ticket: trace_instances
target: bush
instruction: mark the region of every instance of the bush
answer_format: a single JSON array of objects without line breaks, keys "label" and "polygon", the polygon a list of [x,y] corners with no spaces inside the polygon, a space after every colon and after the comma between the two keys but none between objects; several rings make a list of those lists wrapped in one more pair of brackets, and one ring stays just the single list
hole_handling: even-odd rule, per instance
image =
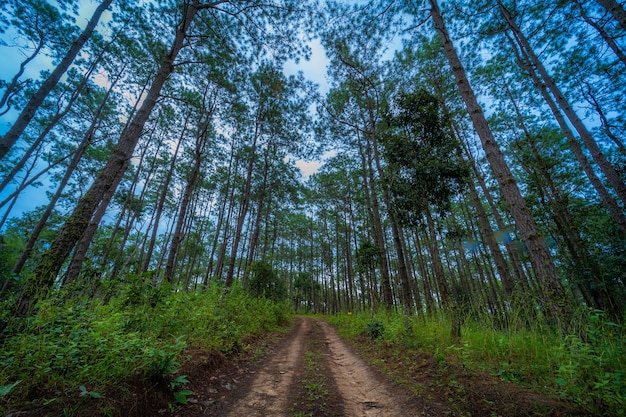
[{"label": "bush", "polygon": [[373,340],[381,338],[384,336],[385,330],[384,324],[380,321],[371,321],[367,323],[366,329],[366,333],[370,336],[371,340]]},{"label": "bush", "polygon": [[29,319],[27,329],[7,336],[0,350],[0,392],[8,404],[18,404],[31,393],[77,392],[83,386],[88,394],[92,392],[86,389],[96,386],[99,392],[121,387],[120,382],[133,377],[163,377],[176,372],[183,358],[182,354],[188,344],[206,349],[230,352],[246,338],[272,330],[283,324],[290,313],[285,304],[277,304],[267,299],[257,299],[252,297],[237,284],[226,294],[218,285],[200,293],[168,292],[157,290],[142,294],[133,286],[122,291],[120,297],[112,299],[109,305],[99,305],[85,299],[64,301],[59,297],[40,302],[37,315]]}]

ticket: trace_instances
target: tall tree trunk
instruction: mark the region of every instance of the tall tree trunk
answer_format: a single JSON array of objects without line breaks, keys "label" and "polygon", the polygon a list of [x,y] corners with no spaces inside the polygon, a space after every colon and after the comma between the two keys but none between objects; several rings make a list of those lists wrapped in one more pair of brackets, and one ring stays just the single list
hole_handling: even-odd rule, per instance
[{"label": "tall tree trunk", "polygon": [[[203,289],[208,287],[209,278],[212,276],[215,253],[218,246],[223,225],[225,223],[224,229],[227,229],[229,220],[224,221],[227,213],[226,208],[229,198],[233,168],[234,163],[239,163],[234,161],[235,151],[235,147],[231,146],[230,158],[229,158],[226,182],[224,186],[223,199],[218,210],[218,218],[211,250],[209,257],[208,265],[203,280]],[[226,245],[225,236],[222,242],[222,246]],[[236,165],[234,171],[237,171]]]},{"label": "tall tree trunk", "polygon": [[0,111],[0,117],[1,116],[7,113],[11,109],[11,105],[10,100],[18,91],[16,91],[18,84],[19,79],[23,74],[27,64],[33,60],[37,56],[44,46],[45,37],[40,37],[40,39],[32,53],[21,62],[18,72],[14,75],[11,81],[7,86],[4,93],[0,99],[0,110],[6,105],[7,107],[4,111]]},{"label": "tall tree trunk", "polygon": [[626,65],[626,55],[612,37],[596,22],[591,19],[586,12],[583,7],[583,6],[579,0],[575,0],[574,2],[580,13],[581,18],[590,26],[594,28],[623,64]]},{"label": "tall tree trunk", "polygon": [[597,192],[610,213],[622,231],[626,234],[626,217],[615,198],[611,195],[595,172],[584,153],[583,149],[575,137],[567,122],[558,108],[556,103],[550,95],[546,86],[539,77],[535,71],[534,66],[527,62],[522,55],[523,51],[518,50],[514,41],[508,34],[507,37],[513,48],[517,61],[521,68],[525,70],[531,78],[551,110],[558,124],[566,138],[573,153],[585,173],[591,184]]},{"label": "tall tree trunk", "polygon": [[183,236],[182,230],[183,222],[187,215],[187,210],[200,173],[207,142],[209,129],[213,111],[216,103],[214,101],[209,108],[205,108],[202,114],[195,143],[194,158],[194,164],[185,187],[175,229],[173,234],[164,274],[164,280],[170,283],[172,283],[177,255]]},{"label": "tall tree trunk", "polygon": [[1,207],[8,203],[10,203],[6,210],[0,222],[0,229],[1,231],[19,197],[19,194],[26,188],[28,183],[30,183],[29,178],[32,172],[35,168],[39,160],[42,149],[38,148],[33,159],[24,176],[20,184],[18,184],[17,190],[8,197],[0,206]]},{"label": "tall tree trunk", "polygon": [[[398,274],[400,278],[401,287],[400,292],[403,310],[406,319],[411,315],[413,308],[409,281],[408,270],[406,264],[406,258],[400,236],[399,230],[400,226],[393,210],[391,198],[388,184],[382,181],[383,199],[385,203],[389,217],[390,226],[392,230],[392,236],[398,264]],[[383,169],[380,160],[378,145],[375,134],[371,135],[373,157],[379,178],[383,178]],[[368,106],[368,113],[371,132],[375,132],[375,124],[373,112],[371,106]],[[367,103],[371,101],[366,92]]]},{"label": "tall tree trunk", "polygon": [[37,240],[62,193],[69,180],[77,167],[84,153],[92,141],[101,114],[108,100],[109,95],[119,79],[120,73],[114,80],[104,96],[93,117],[92,122],[84,135],[82,140],[74,154],[66,171],[49,203],[32,232],[19,259],[13,268],[13,273],[18,274],[20,273],[27,260],[30,256]]},{"label": "tall tree trunk", "polygon": [[[85,75],[84,75],[79,84],[73,92],[69,99],[62,109],[59,109],[33,142],[25,153],[6,176],[0,184],[0,191],[1,193],[10,182],[22,169],[32,155],[33,152],[38,149],[52,130],[58,123],[71,109],[73,104],[80,95],[85,87],[92,73],[100,59],[100,57],[94,61],[94,62]],[[110,94],[110,88],[107,92],[107,96]]]},{"label": "tall tree trunk", "polygon": [[231,250],[231,257],[225,281],[225,287],[228,288],[233,285],[234,277],[234,272],[236,260],[244,224],[248,211],[252,182],[252,177],[254,165],[256,158],[257,144],[261,131],[262,116],[264,111],[264,105],[261,101],[257,110],[254,136],[250,151],[250,155],[247,169],[246,180],[242,196],[233,243]]},{"label": "tall tree trunk", "polygon": [[260,235],[261,223],[263,216],[264,200],[265,200],[268,178],[270,170],[269,153],[269,148],[264,156],[263,180],[258,195],[257,210],[250,242],[248,249],[248,253],[243,273],[242,284],[246,285],[249,274],[249,269],[255,258],[259,235]]},{"label": "tall tree trunk", "polygon": [[102,200],[93,217],[90,221],[80,239],[77,243],[61,285],[66,286],[72,283],[79,277],[87,252],[100,223],[100,222],[106,213],[108,206],[115,192],[115,189],[109,189]]},{"label": "tall tree trunk", "polygon": [[502,14],[512,31],[514,39],[519,45],[525,57],[537,72],[554,98],[556,102],[578,134],[587,148],[590,152],[593,159],[597,164],[623,203],[626,203],[626,185],[615,168],[611,165],[593,137],[565,97],[549,74],[541,61],[535,53],[530,44],[511,15],[508,9],[504,7],[501,1],[497,0],[497,3]]},{"label": "tall tree trunk", "polygon": [[16,121],[0,141],[0,160],[4,158],[14,144],[19,138],[45,99],[68,69],[80,51],[91,36],[104,11],[108,8],[113,0],[103,0],[101,4],[98,6],[84,30],[74,42],[66,54],[57,66],[39,88],[22,110]]},{"label": "tall tree trunk", "polygon": [[121,134],[117,145],[107,163],[101,171],[88,191],[79,201],[71,216],[66,221],[49,249],[26,283],[16,305],[15,316],[26,316],[34,301],[41,297],[51,287],[63,264],[84,232],[96,210],[100,205],[104,197],[117,187],[123,176],[130,162],[134,150],[140,138],[144,126],[157,102],[161,89],[174,68],[174,62],[183,45],[186,34],[198,10],[197,1],[192,5],[186,5],[182,20],[176,29],[176,33],[171,49],[164,57],[151,86],[140,108],[130,123]]},{"label": "tall tree trunk", "polygon": [[530,258],[538,280],[541,284],[542,302],[548,313],[560,328],[565,329],[569,315],[568,300],[548,248],[523,198],[515,180],[493,135],[482,110],[469,83],[462,64],[451,41],[446,27],[436,0],[429,0],[431,5],[431,15],[440,37],[451,68],[454,74],[459,91],[465,103],[474,127],[480,139],[487,158],[499,183],[500,188],[523,239],[528,249]]},{"label": "tall tree trunk", "polygon": [[154,221],[149,244],[142,268],[142,272],[148,272],[156,241],[161,219],[161,217],[170,188],[176,163],[178,158],[178,154],[187,129],[187,123],[190,116],[188,113],[185,118],[182,131],[177,142],[168,171],[162,185],[156,208]]},{"label": "tall tree trunk", "polygon": [[381,277],[381,289],[385,308],[390,309],[393,305],[393,299],[387,254],[387,246],[380,213],[380,205],[378,199],[374,174],[374,169],[372,163],[372,142],[366,138],[364,146],[359,142],[362,163],[363,165],[363,179],[365,188],[366,198],[372,231],[372,235],[376,244],[379,249],[379,253]]}]

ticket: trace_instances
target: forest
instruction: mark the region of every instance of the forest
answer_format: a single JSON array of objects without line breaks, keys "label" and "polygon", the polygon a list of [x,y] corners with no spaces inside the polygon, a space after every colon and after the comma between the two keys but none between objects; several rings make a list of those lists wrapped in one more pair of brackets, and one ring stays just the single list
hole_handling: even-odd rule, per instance
[{"label": "forest", "polygon": [[[336,326],[343,338],[384,351],[428,353],[439,366],[454,363],[539,392],[576,408],[572,415],[626,415],[626,7],[620,0],[370,0],[366,1],[262,0],[0,0],[0,415],[124,415],[132,389],[158,381],[168,396],[167,415],[179,415],[194,393],[182,371],[198,351],[248,357],[269,335],[287,331],[297,316],[320,317]],[[552,415],[512,413],[493,410],[483,415]],[[482,415],[459,409],[451,415]]]}]

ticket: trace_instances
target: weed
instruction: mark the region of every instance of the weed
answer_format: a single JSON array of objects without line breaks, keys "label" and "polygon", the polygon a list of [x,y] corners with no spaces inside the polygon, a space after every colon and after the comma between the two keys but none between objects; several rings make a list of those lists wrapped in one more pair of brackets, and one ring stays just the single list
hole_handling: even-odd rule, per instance
[{"label": "weed", "polygon": [[[136,377],[168,376],[177,371],[184,351],[188,343],[207,350],[228,349],[241,345],[242,338],[257,335],[276,328],[284,321],[290,310],[284,306],[280,309],[271,300],[251,298],[240,285],[234,285],[226,295],[218,285],[196,293],[174,292],[146,287],[141,278],[127,288],[111,288],[111,299],[107,305],[88,299],[65,299],[57,295],[39,303],[37,314],[19,323],[19,329],[7,329],[0,357],[0,396],[7,407],[22,403],[30,392],[79,392],[82,398],[95,398],[110,389],[125,389],[121,381]],[[183,386],[185,381],[179,376],[171,387],[178,403],[185,403],[190,393]],[[88,386],[98,386],[98,391],[87,390]]]},{"label": "weed", "polygon": [[385,328],[384,324],[380,321],[371,321],[367,323],[366,328],[366,333],[370,336],[371,340],[373,340],[378,339],[383,337],[385,332]]}]

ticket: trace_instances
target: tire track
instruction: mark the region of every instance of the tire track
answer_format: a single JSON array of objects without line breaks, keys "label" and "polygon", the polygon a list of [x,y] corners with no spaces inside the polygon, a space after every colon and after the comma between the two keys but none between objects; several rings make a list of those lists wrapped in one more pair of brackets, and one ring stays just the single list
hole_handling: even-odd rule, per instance
[{"label": "tire track", "polygon": [[273,357],[263,368],[258,370],[257,374],[245,395],[229,407],[228,417],[257,416],[265,416],[288,417],[290,405],[288,399],[290,390],[294,379],[294,374],[302,367],[302,361],[306,348],[312,323],[310,319],[298,319],[296,324],[298,328],[295,336],[291,342],[276,352]]},{"label": "tire track", "polygon": [[323,330],[330,353],[330,367],[340,394],[343,399],[345,415],[351,417],[396,417],[417,415],[410,412],[410,407],[407,403],[408,398],[403,398],[396,393],[391,391],[386,384],[375,373],[371,371],[368,365],[358,356],[341,340],[332,326],[325,322],[316,319],[316,324]]}]

